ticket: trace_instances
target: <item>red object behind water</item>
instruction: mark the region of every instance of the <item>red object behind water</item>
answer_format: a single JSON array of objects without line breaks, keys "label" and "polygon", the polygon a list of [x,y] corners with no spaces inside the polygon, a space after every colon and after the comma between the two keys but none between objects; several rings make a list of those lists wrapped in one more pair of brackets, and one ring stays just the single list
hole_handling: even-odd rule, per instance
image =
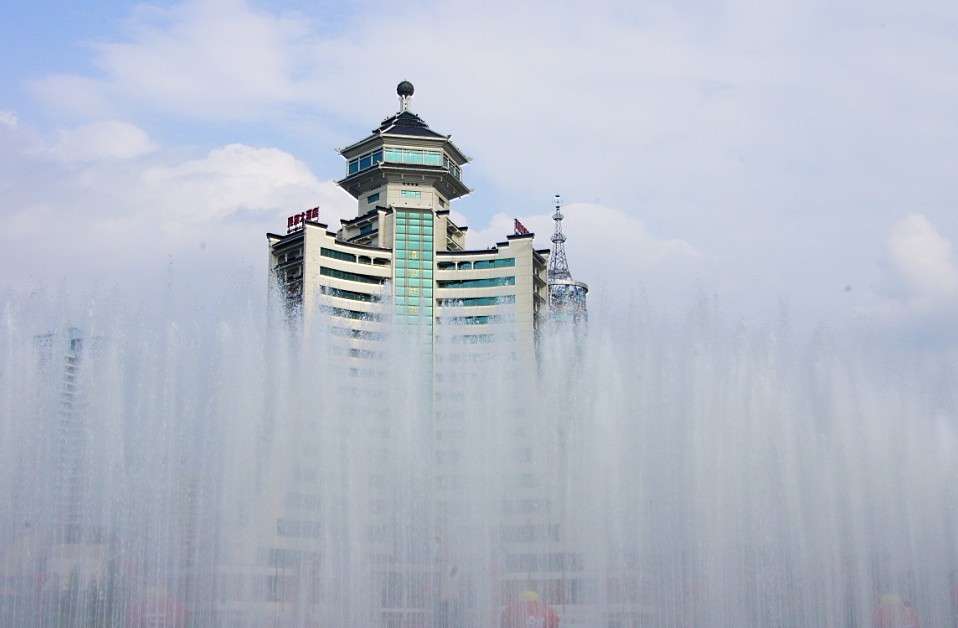
[{"label": "red object behind water", "polygon": [[543,602],[539,601],[519,601],[510,605],[502,611],[500,624],[500,628],[558,628],[560,620],[555,610]]}]

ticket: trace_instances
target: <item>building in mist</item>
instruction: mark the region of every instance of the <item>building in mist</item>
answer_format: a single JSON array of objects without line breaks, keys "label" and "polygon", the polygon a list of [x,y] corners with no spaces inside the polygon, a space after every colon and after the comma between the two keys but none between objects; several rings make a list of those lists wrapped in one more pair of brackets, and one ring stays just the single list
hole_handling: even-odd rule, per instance
[{"label": "building in mist", "polygon": [[22,460],[22,473],[14,493],[5,497],[17,524],[12,526],[13,536],[5,539],[0,548],[0,626],[7,620],[13,624],[23,620],[22,610],[6,604],[17,596],[31,601],[31,620],[39,624],[62,621],[69,614],[93,614],[98,609],[80,593],[87,594],[91,582],[100,581],[104,575],[110,551],[111,534],[102,517],[102,496],[98,488],[95,447],[96,433],[92,426],[87,387],[89,376],[87,363],[94,357],[102,339],[89,336],[74,326],[32,337],[34,354],[42,385],[28,392],[38,399],[43,410],[43,420],[37,423],[32,445],[23,452],[27,456],[35,456],[40,460]]},{"label": "building in mist", "polygon": [[59,380],[51,415],[53,425],[50,433],[52,441],[53,497],[52,502],[54,506],[53,523],[58,541],[69,544],[79,543],[85,535],[84,506],[88,497],[85,485],[86,475],[85,470],[87,433],[85,416],[86,402],[80,380],[80,371],[84,355],[84,346],[87,339],[79,328],[71,327],[64,331],[47,333],[33,338],[42,369],[48,372],[51,380]]},{"label": "building in mist", "polygon": [[[268,234],[273,314],[283,317],[301,339],[325,346],[327,402],[385,437],[371,448],[384,452],[359,470],[368,494],[355,496],[365,530],[364,551],[376,566],[378,621],[387,626],[455,626],[487,621],[522,592],[534,587],[550,604],[579,605],[588,586],[580,575],[582,559],[567,539],[558,504],[563,489],[538,474],[544,453],[537,448],[536,418],[548,405],[535,393],[546,330],[558,326],[581,331],[587,318],[584,283],[573,280],[566,263],[558,200],[552,250],[533,248],[533,235],[516,220],[515,231],[491,248],[469,249],[466,226],[455,222],[449,205],[470,192],[461,175],[469,159],[447,136],[435,131],[409,109],[414,87],[404,80],[397,88],[401,108],[360,141],[339,150],[346,162],[346,175],[337,184],[357,200],[357,213],[333,229],[319,219],[318,207],[288,218],[286,234]],[[303,462],[274,485],[275,514],[266,514],[261,529],[275,530],[259,586],[275,609],[288,608],[298,622],[323,600],[321,591],[336,590],[339,575],[327,569],[331,559],[316,550],[319,538],[352,537],[348,530],[334,531],[338,517],[323,511],[324,501],[316,491],[318,473],[305,445]],[[501,460],[502,482],[511,487],[509,498],[477,508],[469,491],[485,480],[487,470],[467,457],[483,447],[471,439],[484,438],[463,424],[464,408],[483,408],[507,421],[508,442],[488,445]],[[390,450],[395,447],[395,389],[404,382],[424,388],[417,408],[422,417],[421,464],[416,470],[390,466]],[[400,502],[413,485],[425,500],[416,506],[423,520],[414,530],[392,530],[390,512],[411,507]],[[301,441],[330,438],[313,432],[308,419],[302,426]],[[477,544],[485,556],[497,556],[492,564],[476,564]],[[418,369],[425,378],[408,377],[407,371]],[[232,621],[243,620],[239,602]]]}]

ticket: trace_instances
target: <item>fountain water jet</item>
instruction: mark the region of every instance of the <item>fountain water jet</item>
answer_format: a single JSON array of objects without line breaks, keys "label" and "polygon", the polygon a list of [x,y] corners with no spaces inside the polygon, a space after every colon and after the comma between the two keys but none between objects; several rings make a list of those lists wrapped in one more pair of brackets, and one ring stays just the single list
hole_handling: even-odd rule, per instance
[{"label": "fountain water jet", "polygon": [[900,373],[861,350],[837,349],[815,338],[806,349],[777,330],[729,329],[717,315],[699,312],[684,325],[635,319],[626,311],[614,328],[594,323],[587,338],[574,343],[561,332],[543,334],[538,366],[511,360],[507,343],[482,346],[484,358],[463,363],[460,347],[437,347],[439,375],[434,377],[427,361],[414,359],[417,339],[396,332],[366,369],[349,370],[319,320],[299,338],[249,315],[197,316],[152,322],[125,316],[89,321],[85,334],[102,340],[84,356],[76,380],[84,438],[76,451],[82,533],[69,540],[59,535],[57,514],[66,506],[58,487],[60,365],[41,367],[30,317],[10,314],[1,346],[5,366],[0,384],[0,486],[7,497],[0,509],[0,625],[136,625],[148,608],[172,618],[181,608],[198,625],[497,625],[502,609],[525,591],[535,591],[569,625],[610,626],[867,625],[882,594],[895,593],[913,603],[927,626],[954,621],[949,576],[956,567],[956,416],[919,371]]}]

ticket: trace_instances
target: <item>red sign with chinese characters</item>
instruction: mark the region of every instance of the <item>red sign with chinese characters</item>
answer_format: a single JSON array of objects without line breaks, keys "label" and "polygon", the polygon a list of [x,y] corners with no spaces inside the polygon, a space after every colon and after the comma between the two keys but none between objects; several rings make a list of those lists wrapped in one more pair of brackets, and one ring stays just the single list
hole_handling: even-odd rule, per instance
[{"label": "red sign with chinese characters", "polygon": [[517,219],[514,219],[514,229],[515,235],[525,235],[530,233],[526,227]]},{"label": "red sign with chinese characters", "polygon": [[319,208],[316,207],[288,217],[288,228],[287,233],[291,233],[298,230],[302,229],[305,221],[314,221],[318,220],[318,214]]}]

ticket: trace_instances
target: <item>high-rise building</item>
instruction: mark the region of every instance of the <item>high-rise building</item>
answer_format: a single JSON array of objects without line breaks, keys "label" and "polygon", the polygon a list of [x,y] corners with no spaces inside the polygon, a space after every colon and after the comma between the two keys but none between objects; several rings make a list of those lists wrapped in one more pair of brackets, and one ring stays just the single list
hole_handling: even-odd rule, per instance
[{"label": "high-rise building", "polygon": [[388,323],[418,326],[430,342],[443,342],[443,323],[457,322],[454,341],[480,343],[491,338],[515,343],[518,354],[533,354],[537,333],[548,312],[548,250],[535,250],[531,233],[510,235],[491,248],[470,251],[466,244],[467,226],[457,225],[450,216],[450,203],[471,191],[462,181],[462,171],[468,159],[449,137],[433,130],[409,108],[414,86],[404,80],[397,88],[401,111],[385,119],[369,136],[339,151],[347,162],[346,176],[337,183],[358,201],[357,217],[342,221],[335,231],[320,221],[314,209],[289,219],[287,235],[268,234],[275,289],[284,292],[287,316],[307,326],[319,312],[332,318],[333,333],[347,339],[352,358],[374,355]]},{"label": "high-rise building", "polygon": [[[34,394],[47,416],[37,426],[34,448],[27,449],[24,456],[38,456],[39,464],[30,464],[24,459],[24,472],[15,492],[7,496],[10,512],[22,522],[0,550],[0,625],[6,620],[19,626],[29,612],[31,623],[66,622],[69,615],[92,613],[95,602],[78,594],[92,582],[102,582],[111,548],[111,531],[104,513],[104,496],[96,489],[100,484],[95,428],[95,416],[88,404],[89,362],[96,357],[102,338],[88,335],[78,328],[70,327],[33,337],[33,344],[37,365]],[[26,596],[33,603],[29,611],[8,603],[14,595]]]},{"label": "high-rise building", "polygon": [[[275,505],[260,524],[274,536],[261,554],[268,559],[253,575],[274,584],[261,587],[275,608],[287,608],[291,599],[299,604],[288,617],[321,617],[331,591],[342,591],[346,581],[332,566],[341,562],[320,539],[354,538],[349,556],[365,555],[374,613],[364,619],[388,626],[488,625],[519,594],[532,587],[556,604],[578,604],[585,588],[580,574],[582,558],[568,542],[558,503],[563,487],[541,472],[551,464],[536,447],[544,438],[536,426],[540,403],[536,390],[545,324],[585,323],[585,283],[573,281],[566,265],[559,210],[552,250],[533,248],[533,235],[517,222],[515,232],[490,248],[470,249],[466,242],[467,227],[454,221],[449,204],[471,191],[462,180],[468,157],[447,136],[435,131],[409,109],[414,87],[404,80],[397,88],[400,107],[365,138],[338,151],[346,161],[346,175],[337,183],[357,201],[357,214],[331,229],[313,208],[287,219],[287,234],[268,234],[272,293],[298,338],[324,341],[324,369],[344,368],[325,404],[355,423],[367,422],[367,446],[378,454],[346,470],[347,462],[329,471],[342,479],[354,472],[350,529],[336,529],[343,519],[332,507],[315,452],[279,462],[292,470],[276,470]],[[312,416],[298,426],[298,444],[329,441],[331,435],[319,433]],[[423,389],[409,406],[396,402],[405,383]],[[419,437],[397,433],[397,423],[409,412],[415,416],[403,425]],[[485,416],[467,424],[462,420],[467,408]],[[486,490],[490,479],[510,489],[505,493]],[[562,256],[558,267],[549,264],[556,251]],[[243,618],[239,605],[233,622]]]}]

